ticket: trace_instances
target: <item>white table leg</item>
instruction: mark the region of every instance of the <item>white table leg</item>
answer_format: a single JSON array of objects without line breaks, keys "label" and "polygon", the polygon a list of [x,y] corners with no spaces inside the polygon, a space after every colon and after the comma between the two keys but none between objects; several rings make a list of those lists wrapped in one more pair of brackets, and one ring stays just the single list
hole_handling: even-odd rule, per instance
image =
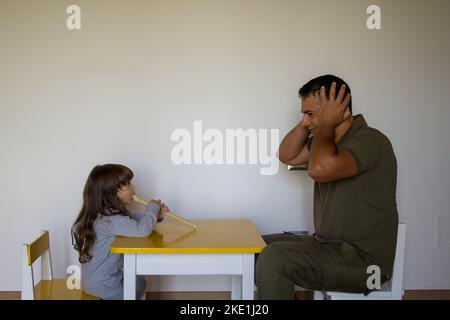
[{"label": "white table leg", "polygon": [[251,254],[243,254],[242,275],[242,299],[247,300],[253,300],[254,298],[254,255],[253,253]]},{"label": "white table leg", "polygon": [[242,297],[242,275],[232,275],[231,297],[232,300],[240,300]]},{"label": "white table leg", "polygon": [[124,300],[135,300],[136,298],[136,254],[124,254]]}]

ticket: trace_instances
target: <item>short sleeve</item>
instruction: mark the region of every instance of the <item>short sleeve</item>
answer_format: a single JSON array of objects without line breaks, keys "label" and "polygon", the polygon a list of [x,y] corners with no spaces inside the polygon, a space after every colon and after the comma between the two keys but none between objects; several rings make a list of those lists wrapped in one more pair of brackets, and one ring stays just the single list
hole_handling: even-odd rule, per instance
[{"label": "short sleeve", "polygon": [[357,134],[346,141],[341,145],[337,147],[340,149],[346,149],[351,155],[355,161],[357,165],[357,173],[360,174],[370,170],[376,167],[380,160],[382,149],[382,143],[380,138],[376,132],[370,131],[366,131]]}]

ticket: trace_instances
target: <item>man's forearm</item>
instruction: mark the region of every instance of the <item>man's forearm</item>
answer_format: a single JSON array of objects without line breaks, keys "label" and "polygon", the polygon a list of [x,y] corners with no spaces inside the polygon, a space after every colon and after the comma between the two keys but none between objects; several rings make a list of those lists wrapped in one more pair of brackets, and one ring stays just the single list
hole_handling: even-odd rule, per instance
[{"label": "man's forearm", "polygon": [[327,125],[323,125],[318,127],[315,133],[311,148],[310,158],[309,165],[310,170],[314,171],[318,170],[319,171],[328,166],[327,162],[337,153],[337,147],[334,141],[335,133],[335,129],[331,126]]},{"label": "man's forearm", "polygon": [[279,159],[282,161],[288,161],[292,159],[300,153],[304,146],[307,139],[309,135],[309,131],[305,128],[299,123],[299,124],[290,131],[285,137],[282,141],[279,148]]}]

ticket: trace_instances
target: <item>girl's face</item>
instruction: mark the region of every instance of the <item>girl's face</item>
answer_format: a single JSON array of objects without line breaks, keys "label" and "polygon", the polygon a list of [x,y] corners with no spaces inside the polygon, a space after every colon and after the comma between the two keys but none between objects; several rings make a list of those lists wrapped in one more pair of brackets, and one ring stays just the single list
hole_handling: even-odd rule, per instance
[{"label": "girl's face", "polygon": [[133,183],[131,182],[127,185],[123,185],[117,190],[117,194],[116,194],[119,200],[125,205],[130,204],[132,201],[132,197],[135,193],[135,188]]}]

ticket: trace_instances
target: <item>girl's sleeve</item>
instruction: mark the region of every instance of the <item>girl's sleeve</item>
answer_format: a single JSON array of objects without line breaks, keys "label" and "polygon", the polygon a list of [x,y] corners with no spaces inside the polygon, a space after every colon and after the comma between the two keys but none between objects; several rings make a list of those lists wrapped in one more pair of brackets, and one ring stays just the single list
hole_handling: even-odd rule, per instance
[{"label": "girl's sleeve", "polygon": [[132,213],[131,216],[124,216],[118,215],[111,217],[111,232],[115,235],[119,236],[138,237],[146,237],[150,235],[153,230],[153,225],[157,222],[157,218],[160,208],[156,203],[151,203],[145,207],[145,212],[141,213]]}]

